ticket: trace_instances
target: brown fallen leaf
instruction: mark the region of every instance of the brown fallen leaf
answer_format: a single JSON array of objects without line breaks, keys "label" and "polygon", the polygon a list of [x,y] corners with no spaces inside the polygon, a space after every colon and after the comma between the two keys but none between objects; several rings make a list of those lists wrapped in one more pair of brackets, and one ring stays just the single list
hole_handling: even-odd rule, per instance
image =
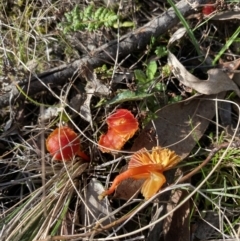
[{"label": "brown fallen leaf", "polygon": [[185,27],[181,27],[183,28],[178,28],[173,34],[169,40],[168,43],[168,47],[178,40],[182,38],[185,34],[187,31]]},{"label": "brown fallen leaf", "polygon": [[240,66],[240,58],[239,58],[237,59],[236,59],[232,61],[228,62],[224,62],[220,60],[223,63],[221,63],[217,66],[220,67],[222,70],[223,68],[225,72],[226,71],[228,75],[231,78],[229,79],[233,79],[233,80],[239,87],[238,83],[235,82],[233,78],[236,72],[236,71]]},{"label": "brown fallen leaf", "polygon": [[224,11],[226,12],[221,12],[216,14],[216,15],[211,18],[211,20],[225,20],[236,19],[240,19],[240,12],[238,11],[234,12],[236,11]]},{"label": "brown fallen leaf", "polygon": [[235,73],[233,79],[234,82],[239,86],[240,86],[240,73]]},{"label": "brown fallen leaf", "polygon": [[[176,241],[180,240],[184,241],[186,240],[190,240],[190,232],[186,232],[189,230],[189,223],[190,205],[190,201],[188,200],[178,209],[173,213],[170,214],[172,215],[168,215],[164,221],[163,226],[163,236],[162,240],[167,241],[172,241],[172,240]],[[170,202],[168,202],[166,206],[166,210],[168,213],[172,211],[177,205],[177,204],[185,199],[188,195],[188,191],[184,190],[174,190],[170,198]]]},{"label": "brown fallen leaf", "polygon": [[[238,70],[237,70],[240,66],[240,58],[239,58],[232,61],[226,62],[222,62],[224,61],[220,59],[218,67],[219,68],[223,69],[228,75],[230,79],[232,79],[235,84],[239,86],[240,86],[240,74]],[[230,127],[232,122],[232,104],[229,102],[220,102],[218,107],[219,111],[219,116],[221,121],[221,125],[227,128],[228,128],[229,135],[231,133],[231,129],[227,127]]]},{"label": "brown fallen leaf", "polygon": [[[82,224],[85,226],[91,225],[97,221],[100,225],[101,218],[108,216],[112,211],[112,209],[109,203],[108,199],[105,199],[100,202],[99,203],[98,196],[99,194],[104,191],[104,189],[100,182],[99,182],[94,178],[92,178],[86,188],[85,195],[85,201],[86,202],[81,205],[81,214]],[[110,217],[105,218],[103,222],[101,222],[102,225],[106,225],[116,220],[114,216],[110,216]]]},{"label": "brown fallen leaf", "polygon": [[[224,215],[220,213],[219,213],[215,210],[211,211],[209,210],[207,211],[203,211],[200,216],[195,225],[196,225],[195,229],[193,234],[192,234],[195,239],[204,241],[205,240],[212,240],[213,237],[220,237],[218,236],[222,234],[221,233],[220,230],[218,233],[220,223],[220,219],[222,218],[225,219],[219,215]],[[227,213],[223,214],[225,215],[226,215]]]},{"label": "brown fallen leaf", "polygon": [[168,62],[172,69],[172,71],[176,78],[183,84],[197,91],[202,94],[208,95],[222,93],[220,92],[231,90],[235,91],[238,96],[240,97],[240,91],[237,85],[231,80],[227,74],[220,69],[215,68],[208,71],[208,79],[206,80],[201,80],[196,77],[193,75],[188,71],[186,69],[170,51],[169,50],[168,61]]}]

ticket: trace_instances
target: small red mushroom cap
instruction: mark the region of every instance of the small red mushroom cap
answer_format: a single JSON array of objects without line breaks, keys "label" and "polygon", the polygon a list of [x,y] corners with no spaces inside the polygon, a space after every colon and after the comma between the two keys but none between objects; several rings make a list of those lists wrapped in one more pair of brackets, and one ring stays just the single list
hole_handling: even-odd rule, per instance
[{"label": "small red mushroom cap", "polygon": [[130,138],[133,136],[138,128],[138,122],[131,112],[129,110],[125,109],[118,109],[115,113],[111,115],[107,118],[107,122],[109,129],[111,129],[118,133],[120,135],[126,135]]},{"label": "small red mushroom cap", "polygon": [[52,155],[54,160],[63,161],[68,161],[72,159],[75,155],[77,155],[81,157],[85,160],[89,161],[89,157],[84,153],[81,151],[80,146],[80,141],[77,134],[70,128],[66,126],[64,127],[60,127],[55,129],[48,137],[46,141],[46,145],[47,149],[51,155]]},{"label": "small red mushroom cap", "polygon": [[209,15],[216,10],[215,7],[216,6],[210,5],[205,5],[202,9],[203,16],[204,15]]},{"label": "small red mushroom cap", "polygon": [[129,110],[125,109],[118,109],[118,110],[107,118],[108,130],[109,131],[105,134],[101,135],[98,144],[100,145],[99,148],[102,152],[110,152],[114,150],[121,150],[121,149],[128,140],[133,137],[133,136],[138,129],[139,124],[137,120]]}]

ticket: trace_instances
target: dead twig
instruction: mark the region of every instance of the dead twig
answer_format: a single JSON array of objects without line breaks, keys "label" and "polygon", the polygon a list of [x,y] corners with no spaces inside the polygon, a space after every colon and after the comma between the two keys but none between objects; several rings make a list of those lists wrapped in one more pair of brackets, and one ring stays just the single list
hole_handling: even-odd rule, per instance
[{"label": "dead twig", "polygon": [[[205,166],[206,166],[208,162],[212,159],[214,155],[221,150],[226,148],[230,145],[229,144],[228,142],[224,143],[223,143],[217,147],[213,148],[205,160],[197,167],[189,173],[182,177],[179,181],[179,183],[182,183],[186,181],[196,174],[197,173]],[[231,144],[231,147],[238,148],[240,147],[240,142],[238,141]]]}]

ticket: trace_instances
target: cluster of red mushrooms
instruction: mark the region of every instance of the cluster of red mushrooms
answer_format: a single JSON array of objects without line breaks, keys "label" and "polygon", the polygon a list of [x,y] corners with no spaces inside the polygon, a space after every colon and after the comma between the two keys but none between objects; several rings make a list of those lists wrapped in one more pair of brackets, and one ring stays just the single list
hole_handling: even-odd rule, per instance
[{"label": "cluster of red mushrooms", "polygon": [[[175,154],[175,152],[166,148],[154,147],[151,153],[144,148],[133,154],[129,162],[127,170],[116,177],[113,182],[110,188],[102,193],[99,197],[100,200],[106,196],[114,192],[115,189],[120,182],[128,178],[139,179],[145,179],[141,191],[146,200],[154,195],[162,186],[166,181],[163,172],[174,166],[180,161],[180,157]],[[138,129],[139,125],[137,120],[129,110],[123,109],[118,109],[117,111],[108,117],[106,121],[108,126],[108,130],[106,134],[101,135],[98,143],[99,145],[99,149],[103,152],[115,152],[122,149],[125,143],[131,138],[132,138]],[[77,134],[70,128],[65,126],[56,129],[49,135],[46,141],[46,145],[47,149],[53,158],[53,160],[62,161],[70,161],[77,155],[85,161],[90,161],[90,157],[81,150],[80,140]]]},{"label": "cluster of red mushrooms", "polygon": [[[99,149],[103,152],[108,152],[121,150],[124,145],[135,133],[138,129],[138,122],[131,112],[125,109],[119,109],[107,118],[108,130],[106,134],[101,135],[98,143],[99,145]],[[56,129],[50,134],[46,141],[46,145],[47,149],[52,156],[54,160],[63,161],[68,161],[73,159],[73,157],[77,155],[86,161],[89,161],[90,159],[81,149],[80,140],[77,134],[70,127],[64,126]]]}]

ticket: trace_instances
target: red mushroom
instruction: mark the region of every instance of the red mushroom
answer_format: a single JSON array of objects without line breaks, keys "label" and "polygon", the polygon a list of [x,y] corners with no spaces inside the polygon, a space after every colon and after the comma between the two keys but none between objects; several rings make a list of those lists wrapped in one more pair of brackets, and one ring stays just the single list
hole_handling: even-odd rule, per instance
[{"label": "red mushroom", "polygon": [[216,10],[215,6],[211,5],[205,5],[202,9],[202,10],[203,15],[209,15],[215,11]]},{"label": "red mushroom", "polygon": [[129,110],[123,109],[119,109],[113,114],[107,118],[108,130],[109,131],[105,134],[101,135],[98,144],[100,145],[99,147],[102,152],[111,152],[111,148],[113,150],[120,150],[123,146],[135,133],[138,129],[138,122],[137,120]]},{"label": "red mushroom", "polygon": [[131,112],[129,110],[125,109],[118,109],[116,112],[108,117],[107,120],[108,127],[116,132],[120,135],[125,136],[129,139],[134,135],[138,128],[138,122]]},{"label": "red mushroom", "polygon": [[[111,152],[111,150],[120,150],[123,146],[126,143],[127,139],[120,135],[118,133],[111,129],[109,129],[107,133],[100,136],[100,138],[98,144],[100,145],[99,147],[102,152]],[[106,147],[110,149],[103,148]],[[100,147],[103,146],[105,147]]]},{"label": "red mushroom", "polygon": [[60,127],[55,129],[48,137],[46,141],[46,145],[47,149],[53,157],[54,160],[64,161],[68,161],[72,159],[75,155],[77,155],[84,159],[84,160],[89,161],[89,158],[85,153],[81,151],[80,146],[80,141],[77,134],[70,128],[66,126],[64,127]]}]

